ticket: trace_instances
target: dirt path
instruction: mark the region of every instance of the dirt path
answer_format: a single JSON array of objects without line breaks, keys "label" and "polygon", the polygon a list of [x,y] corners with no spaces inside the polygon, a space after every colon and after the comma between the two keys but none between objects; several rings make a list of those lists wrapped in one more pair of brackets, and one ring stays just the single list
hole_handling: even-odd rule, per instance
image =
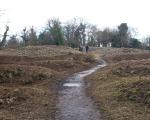
[{"label": "dirt path", "polygon": [[65,82],[65,83],[62,84],[62,88],[60,92],[59,103],[58,101],[57,107],[59,111],[57,111],[56,116],[56,120],[101,120],[101,116],[97,110],[96,110],[94,105],[93,104],[92,100],[86,96],[86,94],[85,90],[88,84],[85,83],[84,78],[85,76],[89,75],[94,72],[98,69],[103,67],[106,65],[104,61],[102,64],[95,67],[89,70],[88,70],[74,74],[73,76],[68,78]]}]

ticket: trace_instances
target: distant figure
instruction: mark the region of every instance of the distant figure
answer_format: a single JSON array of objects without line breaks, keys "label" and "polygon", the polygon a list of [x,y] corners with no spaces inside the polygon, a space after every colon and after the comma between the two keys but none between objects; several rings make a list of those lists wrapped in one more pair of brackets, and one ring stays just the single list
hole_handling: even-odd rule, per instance
[{"label": "distant figure", "polygon": [[86,52],[90,51],[89,50],[89,46],[87,44],[86,46],[85,49],[86,47]]},{"label": "distant figure", "polygon": [[83,52],[81,51],[83,51],[83,47],[81,46],[79,46],[79,51]]}]

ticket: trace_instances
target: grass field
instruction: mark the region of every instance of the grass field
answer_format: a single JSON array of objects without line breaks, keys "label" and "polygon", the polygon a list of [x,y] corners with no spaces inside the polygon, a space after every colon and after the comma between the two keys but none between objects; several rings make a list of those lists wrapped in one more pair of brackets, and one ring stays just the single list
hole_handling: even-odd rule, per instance
[{"label": "grass field", "polygon": [[89,68],[96,64],[100,57],[109,63],[106,67],[101,69],[86,78],[90,82],[90,86],[87,90],[87,95],[93,99],[97,108],[103,115],[106,120],[150,120],[150,52],[143,50],[122,48],[118,49],[114,48],[98,48],[94,51],[87,54],[78,51],[68,47],[60,46],[29,46],[25,47],[16,49],[4,49],[0,50],[0,94],[0,119],[5,120],[20,120],[35,119],[54,120],[55,116],[56,108],[58,97],[59,84],[67,77],[71,75],[76,72]]},{"label": "grass field", "polygon": [[150,52],[148,51],[139,50],[133,49],[113,49],[113,50],[106,48],[108,49],[101,49],[101,54],[102,58],[106,60],[108,63],[107,67],[104,68],[99,70],[95,73],[87,77],[88,80],[91,84],[89,88],[87,93],[95,102],[95,103],[98,107],[98,108],[103,115],[104,119],[109,120],[149,120],[150,118]]},{"label": "grass field", "polygon": [[0,92],[1,90],[0,97],[0,120],[25,120],[29,119],[40,120],[53,120],[55,116],[57,99],[58,85],[66,77],[76,72],[81,70],[86,69],[95,64],[95,61],[91,55],[87,54],[81,53],[71,48],[66,47],[48,46],[29,46],[24,48],[14,49],[6,49],[0,50]]}]

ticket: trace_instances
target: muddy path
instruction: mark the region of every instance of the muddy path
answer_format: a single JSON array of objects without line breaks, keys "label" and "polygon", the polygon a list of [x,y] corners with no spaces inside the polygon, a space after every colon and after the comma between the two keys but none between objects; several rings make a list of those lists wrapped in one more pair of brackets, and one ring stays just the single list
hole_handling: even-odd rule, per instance
[{"label": "muddy path", "polygon": [[95,106],[90,98],[86,96],[86,90],[85,92],[87,85],[88,87],[88,83],[85,82],[84,77],[91,74],[96,71],[96,70],[105,66],[106,66],[106,63],[103,61],[101,61],[101,64],[88,70],[77,73],[76,73],[72,76],[67,79],[66,80],[61,86],[61,88],[59,92],[59,100],[57,105],[56,106],[58,110],[56,113],[56,120],[101,120],[101,116],[99,112],[97,111]]}]

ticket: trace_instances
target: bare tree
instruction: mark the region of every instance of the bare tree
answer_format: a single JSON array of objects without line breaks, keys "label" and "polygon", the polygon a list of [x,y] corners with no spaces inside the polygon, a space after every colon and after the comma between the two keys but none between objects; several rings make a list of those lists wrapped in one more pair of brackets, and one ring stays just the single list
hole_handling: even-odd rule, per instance
[{"label": "bare tree", "polygon": [[97,44],[99,48],[102,41],[102,33],[104,33],[100,30],[99,31],[98,30],[96,34]]},{"label": "bare tree", "polygon": [[29,29],[28,38],[28,45],[37,45],[38,44],[38,40],[36,32],[33,26],[32,26],[30,30]]},{"label": "bare tree", "polygon": [[4,47],[6,42],[6,39],[8,35],[7,34],[9,30],[9,26],[6,26],[6,30],[5,31],[2,39],[0,43],[0,48]]},{"label": "bare tree", "polygon": [[85,45],[86,43],[86,34],[87,24],[82,20],[84,19],[77,18],[77,19],[75,18],[69,22],[68,21],[64,27],[64,31],[65,35],[64,33],[67,42],[69,46],[74,47],[79,47],[81,45]]},{"label": "bare tree", "polygon": [[150,37],[148,35],[147,37],[143,39],[142,46],[144,49],[150,49]]},{"label": "bare tree", "polygon": [[77,30],[79,25],[77,21],[77,19],[75,19],[71,20],[69,23],[68,21],[64,27],[64,32],[65,38],[67,42],[67,44],[71,47],[78,47],[77,44],[76,39],[78,35]]},{"label": "bare tree", "polygon": [[20,45],[20,43],[18,39],[17,40],[17,35],[12,35],[7,42],[7,47],[12,48],[18,48]]},{"label": "bare tree", "polygon": [[21,34],[23,34],[19,37],[21,37],[25,46],[28,45],[29,38],[28,37],[28,32],[26,28],[27,27],[25,27],[22,32]]},{"label": "bare tree", "polygon": [[47,30],[45,30],[41,32],[38,37],[38,41],[40,45],[53,45],[54,43],[54,42],[49,31]]},{"label": "bare tree", "polygon": [[90,23],[87,27],[87,32],[88,44],[91,46],[97,46],[98,43],[97,38],[98,33],[97,35],[98,29],[96,25],[91,25]]}]

